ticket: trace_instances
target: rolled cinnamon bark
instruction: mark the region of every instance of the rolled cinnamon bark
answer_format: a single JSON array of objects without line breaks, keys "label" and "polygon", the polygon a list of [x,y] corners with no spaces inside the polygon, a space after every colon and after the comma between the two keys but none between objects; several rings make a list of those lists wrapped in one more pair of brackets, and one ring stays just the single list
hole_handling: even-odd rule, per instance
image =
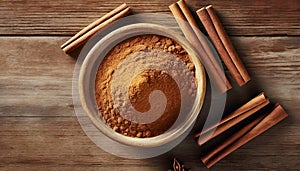
[{"label": "rolled cinnamon bark", "polygon": [[[247,132],[247,131],[246,127],[242,132],[242,130],[229,138],[228,142],[223,142],[225,143],[220,145],[224,147],[217,147],[216,149],[220,148],[220,152],[214,151],[214,150],[203,157],[203,161],[205,165],[209,168],[214,165],[214,164],[228,155],[240,147],[253,139],[278,123],[288,116],[288,115],[281,105],[277,104],[276,104],[273,110],[264,117],[264,116],[259,117],[248,125],[250,127],[253,125],[255,125],[252,129]],[[248,133],[243,135],[239,138],[237,137],[244,133],[244,131]],[[235,142],[234,139],[238,139]],[[217,153],[213,155],[211,153]],[[256,125],[254,123],[258,122]],[[263,117],[263,119],[260,118]],[[233,141],[233,143],[230,142]]]},{"label": "rolled cinnamon bark", "polygon": [[239,57],[229,38],[229,37],[226,32],[220,21],[215,12],[213,9],[212,5],[210,5],[206,7],[206,9],[214,26],[216,31],[224,46],[230,57],[237,69],[244,81],[244,82],[242,85],[246,83],[250,80],[250,77],[245,67]]},{"label": "rolled cinnamon bark", "polygon": [[210,38],[217,50],[219,54],[227,68],[230,72],[233,77],[239,85],[243,85],[244,83],[244,81],[230,57],[225,48],[214,27],[214,26],[207,11],[205,8],[200,8],[202,9],[197,10],[197,14],[202,23],[206,30],[209,35]]},{"label": "rolled cinnamon bark", "polygon": [[208,57],[207,61],[208,60],[210,60],[211,64],[213,65],[214,69],[219,75],[221,77],[222,81],[226,83],[226,88],[227,90],[231,88],[231,85],[226,77],[224,70],[222,70],[219,64],[216,59],[216,57],[209,46],[207,41],[202,33],[201,33],[197,23],[193,16],[184,0],[181,0],[177,2],[181,10],[187,21],[190,25],[198,39],[204,51]]},{"label": "rolled cinnamon bark", "polygon": [[204,65],[214,84],[219,90],[222,93],[228,90],[231,86],[228,81],[221,79],[223,78],[219,72],[214,68],[214,64],[212,63],[196,35],[191,26],[187,21],[187,20],[177,3],[175,3],[169,6],[169,7],[176,20],[184,35],[187,39],[195,48],[199,53],[200,55],[201,61]]},{"label": "rolled cinnamon bark", "polygon": [[130,9],[126,4],[122,4],[122,5],[113,10],[94,22],[89,25],[83,29],[65,43],[61,46],[61,47],[66,54],[70,53],[70,52],[78,47],[83,44],[97,32],[102,29],[104,28],[113,22],[129,14],[130,13]]},{"label": "rolled cinnamon bark", "polygon": [[[223,118],[218,124],[208,129],[208,131],[204,131],[197,135],[198,136],[199,134],[198,145],[200,146],[214,138],[231,128],[257,112],[261,109],[268,105],[270,102],[268,99],[262,98],[262,96],[264,97],[264,94],[260,94],[260,95],[250,101],[243,106],[232,113],[227,117]],[[262,100],[257,103],[255,102],[259,100]]]}]

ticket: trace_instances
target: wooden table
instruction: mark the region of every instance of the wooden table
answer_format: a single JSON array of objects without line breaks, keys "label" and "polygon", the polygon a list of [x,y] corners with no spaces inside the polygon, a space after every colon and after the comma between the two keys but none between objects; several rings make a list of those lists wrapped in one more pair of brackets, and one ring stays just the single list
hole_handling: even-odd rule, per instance
[{"label": "wooden table", "polygon": [[[139,160],[131,160],[117,157],[107,153],[96,146],[83,132],[74,113],[72,102],[72,75],[76,60],[65,55],[60,48],[61,44],[86,25],[119,5],[124,1],[82,0],[61,0],[57,1],[31,0],[1,0],[0,7],[0,170],[95,170],[107,171],[116,170],[131,171],[135,170],[149,171],[166,170],[171,167],[172,157],[175,156],[193,170],[206,170],[199,158],[200,150],[192,136],[197,129],[197,125],[189,136],[176,148],[165,154],[151,159]],[[216,164],[211,170],[295,170],[300,168],[300,45],[300,4],[298,0],[281,0],[225,1],[221,0],[209,1],[186,1],[194,10],[209,4],[214,5],[223,24],[252,77],[251,84],[259,85],[260,89],[266,92],[270,99],[283,105],[290,117],[269,130]],[[128,5],[133,8],[135,13],[147,12],[171,14],[168,7],[174,0],[163,1],[157,0],[147,1],[127,0]],[[249,94],[240,94],[248,98]]]}]

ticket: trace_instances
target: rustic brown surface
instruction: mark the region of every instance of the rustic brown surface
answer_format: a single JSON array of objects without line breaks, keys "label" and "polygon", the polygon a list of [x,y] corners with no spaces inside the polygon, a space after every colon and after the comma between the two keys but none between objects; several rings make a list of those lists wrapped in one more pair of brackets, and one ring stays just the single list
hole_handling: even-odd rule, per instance
[{"label": "rustic brown surface", "polygon": [[[122,1],[110,1],[105,3],[98,0],[80,1],[63,0],[59,1],[24,0],[14,1],[5,1],[0,1],[0,133],[0,170],[99,170],[103,171],[118,170],[131,171],[137,170],[150,171],[165,170],[171,166],[172,159],[174,155],[187,166],[195,170],[206,170],[200,160],[200,150],[193,138],[193,133],[199,129],[196,125],[190,136],[176,148],[165,154],[155,158],[143,160],[130,160],[117,157],[105,152],[92,143],[82,130],[74,114],[72,102],[72,77],[75,60],[65,55],[60,48],[61,44],[77,31],[101,15],[119,5]],[[241,89],[233,88],[231,100],[240,100],[245,101],[257,94],[252,94],[248,90],[255,86],[265,91],[272,101],[278,102],[285,108],[289,115],[285,120],[228,156],[214,166],[209,170],[297,170],[300,166],[299,158],[300,154],[300,55],[299,2],[295,0],[275,1],[195,1],[187,1],[192,8],[196,9],[208,4],[213,4],[230,35],[237,35],[230,37],[239,54],[249,71],[252,78],[251,82]],[[170,13],[167,6],[175,1],[134,1],[128,0],[128,4],[137,12],[155,12]],[[249,92],[239,95],[239,91]]]},{"label": "rustic brown surface", "polygon": [[[28,1],[24,0],[2,0],[0,3],[0,33],[12,35],[17,34],[31,34],[38,35],[48,34],[55,35],[72,35],[85,26],[116,7],[122,3],[125,2],[137,12],[153,12],[170,13],[168,7],[172,3],[177,1],[175,0],[160,1],[162,0],[142,1],[130,0],[124,1],[120,0],[113,1],[93,0],[64,0],[54,1],[32,0]],[[222,14],[221,19],[224,25],[231,35],[270,35],[274,34],[283,35],[300,35],[299,19],[300,13],[300,4],[298,0],[273,0],[263,1],[259,0],[247,1],[249,0],[237,1],[232,0],[228,1],[219,0],[209,1],[186,0],[192,8],[197,9],[205,5],[212,4],[217,11]]]}]

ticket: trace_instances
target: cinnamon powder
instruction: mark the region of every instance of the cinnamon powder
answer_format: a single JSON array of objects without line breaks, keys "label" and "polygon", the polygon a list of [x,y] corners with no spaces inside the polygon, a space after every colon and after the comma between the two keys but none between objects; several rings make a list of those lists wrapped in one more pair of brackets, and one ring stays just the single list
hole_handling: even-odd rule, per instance
[{"label": "cinnamon powder", "polygon": [[[129,97],[128,97],[133,107],[140,112],[147,112],[151,107],[148,98],[151,92],[155,90],[160,90],[165,94],[167,101],[166,108],[160,118],[151,123],[143,124],[133,122],[124,118],[116,108],[111,93],[112,86],[111,88],[112,79],[117,68],[129,55],[143,51],[149,51],[157,49],[172,54],[184,62],[192,73],[195,74],[195,68],[186,51],[178,43],[171,39],[163,36],[153,35],[142,35],[130,38],[116,45],[106,56],[99,67],[96,77],[95,84],[95,96],[99,111],[99,113],[107,125],[117,132],[127,136],[141,138],[151,137],[159,135],[163,133],[171,127],[177,119],[181,105],[181,101],[180,90],[177,84],[172,77],[162,71],[153,69],[144,71],[133,78],[127,78],[132,80],[130,86],[128,87]],[[195,97],[197,85],[194,85],[189,92],[191,96]]]}]

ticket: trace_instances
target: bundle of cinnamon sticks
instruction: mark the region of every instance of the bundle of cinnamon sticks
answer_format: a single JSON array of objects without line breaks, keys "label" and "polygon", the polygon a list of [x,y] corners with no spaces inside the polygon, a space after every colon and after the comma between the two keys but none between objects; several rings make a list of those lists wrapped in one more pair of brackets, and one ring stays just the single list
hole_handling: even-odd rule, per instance
[{"label": "bundle of cinnamon sticks", "polygon": [[[201,60],[205,67],[208,73],[210,78],[214,84],[220,91],[220,92],[224,92],[228,90],[232,87],[225,75],[223,70],[218,62],[218,56],[214,55],[206,40],[204,36],[201,32],[196,21],[184,0],[181,0],[169,6],[169,7],[177,22],[182,31],[187,39],[195,48],[199,52]],[[211,5],[207,7],[200,9],[196,12],[209,35],[219,55],[229,71],[236,81],[240,87],[250,80],[250,77],[245,67],[241,61],[229,38],[217,16],[213,10]]]},{"label": "bundle of cinnamon sticks", "polygon": [[130,13],[130,9],[127,5],[126,2],[118,7],[100,18],[87,26],[80,31],[61,46],[62,50],[67,54],[74,50],[84,43],[99,31],[103,29],[115,21],[123,17],[128,15]]},{"label": "bundle of cinnamon sticks", "polygon": [[198,145],[201,147],[206,143],[212,140],[221,134],[233,127],[237,125],[255,115],[259,114],[247,124],[242,126],[238,131],[233,133],[227,138],[218,144],[211,150],[208,153],[201,157],[202,162],[209,168],[217,162],[232,152],[256,137],[270,128],[288,116],[284,109],[278,104],[270,108],[262,113],[257,113],[264,108],[267,108],[267,105],[271,103],[266,97],[264,93],[262,93],[251,100],[233,112],[224,116],[220,122],[194,135],[198,139]]},{"label": "bundle of cinnamon sticks", "polygon": [[169,7],[183,33],[189,42],[193,45],[200,55],[201,61],[204,65],[207,72],[212,82],[215,86],[220,92],[224,92],[231,88],[232,87],[225,75],[225,74],[221,67],[217,61],[217,58],[215,57],[213,52],[205,38],[205,37],[200,31],[196,22],[188,8],[184,1],[178,1],[178,2],[171,5]]}]

